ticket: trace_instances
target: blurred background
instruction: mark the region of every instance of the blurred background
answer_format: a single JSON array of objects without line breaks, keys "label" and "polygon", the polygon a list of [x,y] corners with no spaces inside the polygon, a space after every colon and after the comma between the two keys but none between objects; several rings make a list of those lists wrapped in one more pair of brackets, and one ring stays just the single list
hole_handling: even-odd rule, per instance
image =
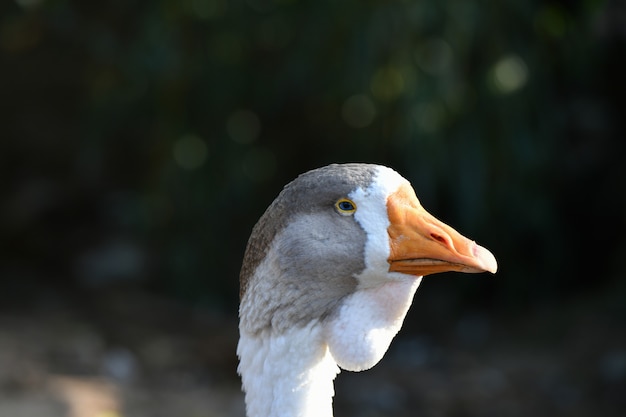
[{"label": "blurred background", "polygon": [[333,162],[363,161],[390,165],[412,182],[424,206],[433,214],[493,251],[501,266],[496,276],[445,274],[425,278],[402,331],[381,364],[362,374],[342,373],[336,382],[335,414],[343,416],[626,416],[626,141],[626,6],[618,1],[338,0],[120,0],[90,3],[64,0],[10,0],[0,3],[0,417],[244,416],[236,368],[238,272],[250,229],[284,184],[301,172]]}]

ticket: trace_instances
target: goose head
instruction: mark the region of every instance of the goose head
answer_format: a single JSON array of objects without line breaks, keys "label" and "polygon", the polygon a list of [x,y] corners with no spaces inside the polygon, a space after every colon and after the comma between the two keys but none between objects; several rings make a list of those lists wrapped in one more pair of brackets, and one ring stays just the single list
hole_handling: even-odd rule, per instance
[{"label": "goose head", "polygon": [[332,382],[340,368],[359,372],[373,366],[381,359],[401,325],[423,276],[448,271],[472,273],[488,271],[496,273],[497,261],[489,251],[429,214],[421,205],[409,182],[389,167],[367,164],[335,164],[304,173],[287,185],[267,209],[253,229],[244,257],[240,278],[240,337],[238,353],[248,416],[332,416]]}]

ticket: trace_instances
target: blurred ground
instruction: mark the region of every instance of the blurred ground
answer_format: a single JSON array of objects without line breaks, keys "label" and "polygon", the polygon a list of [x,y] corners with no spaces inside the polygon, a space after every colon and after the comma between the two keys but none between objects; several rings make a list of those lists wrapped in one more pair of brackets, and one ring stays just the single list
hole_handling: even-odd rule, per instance
[{"label": "blurred ground", "polygon": [[49,306],[38,311],[4,314],[0,315],[0,417],[29,417],[204,416],[243,416],[243,402],[235,372],[236,322],[231,319],[187,310],[171,302],[142,295],[123,293],[104,296],[85,307]]},{"label": "blurred ground", "polygon": [[[0,315],[0,417],[180,417],[244,417],[243,398],[236,373],[237,324],[233,317],[189,308],[141,293],[113,292],[78,304],[54,302],[34,309],[6,311]],[[407,324],[422,323],[421,333],[416,335],[403,330],[382,362],[370,371],[359,374],[344,372],[337,379],[335,407],[337,416],[581,416],[626,416],[626,324],[617,320],[610,303],[605,300],[585,300],[551,312],[539,312],[516,318],[470,313],[460,316],[452,328],[438,329],[438,319],[428,316],[428,303],[416,303],[409,315]],[[418,301],[429,295],[427,290],[418,295]]]}]

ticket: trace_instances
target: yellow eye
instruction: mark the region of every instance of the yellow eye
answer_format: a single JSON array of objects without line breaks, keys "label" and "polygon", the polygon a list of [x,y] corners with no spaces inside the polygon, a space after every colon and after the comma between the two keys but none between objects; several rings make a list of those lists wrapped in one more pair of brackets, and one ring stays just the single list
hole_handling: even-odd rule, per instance
[{"label": "yellow eye", "polygon": [[353,214],[356,210],[356,204],[352,201],[348,199],[344,198],[341,198],[343,199],[339,199],[335,204],[335,207],[340,214],[345,215],[349,215]]}]

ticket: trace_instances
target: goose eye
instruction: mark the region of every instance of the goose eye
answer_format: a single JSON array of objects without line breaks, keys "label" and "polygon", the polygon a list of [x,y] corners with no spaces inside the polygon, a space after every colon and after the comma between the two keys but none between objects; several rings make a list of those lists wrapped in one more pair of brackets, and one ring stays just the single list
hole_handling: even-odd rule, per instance
[{"label": "goose eye", "polygon": [[348,199],[343,198],[343,199],[338,200],[335,204],[335,206],[338,212],[343,215],[349,215],[353,214],[356,210],[356,206],[354,202]]}]

